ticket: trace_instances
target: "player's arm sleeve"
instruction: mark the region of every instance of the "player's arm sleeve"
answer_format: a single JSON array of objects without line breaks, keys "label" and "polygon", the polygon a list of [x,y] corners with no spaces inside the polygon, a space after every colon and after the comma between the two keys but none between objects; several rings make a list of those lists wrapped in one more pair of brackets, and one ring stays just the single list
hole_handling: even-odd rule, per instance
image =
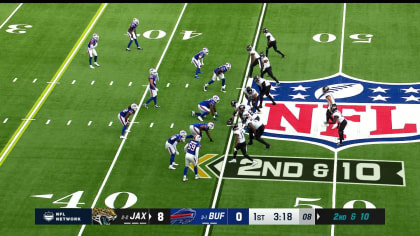
[{"label": "player's arm sleeve", "polygon": [[188,142],[184,147],[184,152],[186,153],[187,152]]},{"label": "player's arm sleeve", "polygon": [[151,77],[149,80],[149,83],[151,87],[156,89],[155,85],[153,84],[153,80]]},{"label": "player's arm sleeve", "polygon": [[200,147],[199,145],[196,149],[195,156],[198,161],[199,158],[199,153]]}]

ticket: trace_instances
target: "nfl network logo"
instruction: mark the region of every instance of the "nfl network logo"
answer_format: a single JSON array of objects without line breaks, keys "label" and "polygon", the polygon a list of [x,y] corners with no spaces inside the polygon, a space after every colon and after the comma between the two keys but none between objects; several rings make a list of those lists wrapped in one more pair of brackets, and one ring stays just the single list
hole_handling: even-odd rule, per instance
[{"label": "nfl network logo", "polygon": [[54,221],[54,213],[52,212],[48,212],[50,211],[46,212],[43,214],[44,221],[45,220],[48,222],[52,221],[53,219]]},{"label": "nfl network logo", "polygon": [[[417,128],[420,124],[420,83],[378,83],[355,78],[342,73],[338,73],[331,76],[313,80],[293,82],[281,82],[280,86],[275,86],[274,81],[270,92],[278,105],[272,105],[268,98],[264,99],[262,112],[260,116],[265,125],[265,138],[306,142],[325,147],[331,150],[341,150],[353,146],[377,143],[414,142],[420,141],[420,134]],[[333,125],[324,125],[326,118],[327,101],[322,92],[322,86],[328,86],[334,98],[338,108],[348,123],[344,131],[345,139],[342,146],[337,146],[338,130],[332,129]],[[258,91],[258,86],[250,80],[248,84]]]}]

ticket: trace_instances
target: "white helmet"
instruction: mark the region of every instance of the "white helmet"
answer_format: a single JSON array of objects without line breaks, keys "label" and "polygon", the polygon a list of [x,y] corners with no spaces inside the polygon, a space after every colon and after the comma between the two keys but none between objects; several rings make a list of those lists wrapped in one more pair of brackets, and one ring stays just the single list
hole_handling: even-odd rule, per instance
[{"label": "white helmet", "polygon": [[99,36],[96,32],[95,34],[94,32],[93,37],[95,40],[99,40]]},{"label": "white helmet", "polygon": [[201,136],[199,135],[195,135],[194,137],[194,141],[200,142],[201,140]]},{"label": "white helmet", "polygon": [[185,138],[187,136],[187,132],[185,130],[181,130],[180,133],[181,137]]},{"label": "white helmet", "polygon": [[208,125],[209,129],[214,129],[214,123],[212,122],[208,122]]},{"label": "white helmet", "polygon": [[133,20],[133,24],[134,22],[137,26],[139,24],[139,20],[136,18],[134,18]]},{"label": "white helmet", "polygon": [[209,52],[208,49],[208,48],[203,48],[203,51],[207,56]]},{"label": "white helmet", "polygon": [[132,103],[130,107],[132,107],[130,108],[136,111],[138,107],[137,104],[133,103],[133,105]]},{"label": "white helmet", "polygon": [[212,99],[217,103],[219,103],[220,99],[218,95],[214,95]]},{"label": "white helmet", "polygon": [[231,69],[231,65],[228,61],[226,64],[227,71],[228,70],[230,70]]},{"label": "white helmet", "polygon": [[150,74],[155,75],[157,75],[157,72],[155,68],[150,68],[149,70]]}]

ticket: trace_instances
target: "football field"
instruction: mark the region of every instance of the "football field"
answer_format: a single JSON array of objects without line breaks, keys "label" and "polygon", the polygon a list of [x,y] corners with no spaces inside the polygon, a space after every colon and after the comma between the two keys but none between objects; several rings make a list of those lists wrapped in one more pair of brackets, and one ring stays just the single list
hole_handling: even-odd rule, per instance
[{"label": "football field", "polygon": [[[420,154],[420,85],[419,72],[420,4],[358,4],[204,3],[145,3],[129,4],[69,3],[63,4],[1,3],[0,11],[0,235],[257,235],[360,235],[420,235],[418,224],[420,169],[418,158]],[[35,208],[386,208],[386,225],[190,225],[186,226],[174,225],[35,225]],[[258,91],[257,85],[249,78],[250,60],[246,45],[254,45],[257,52],[266,52],[267,40],[262,29],[267,28],[276,39],[278,49],[285,54],[284,58],[270,47],[268,56],[274,75],[281,81],[279,86],[266,74],[265,79],[272,82],[275,107],[266,97],[260,116],[266,128],[263,138],[272,146],[268,149],[256,141],[247,147],[248,154],[258,162],[254,167],[239,151],[237,163],[228,163],[234,151],[234,138],[232,127],[225,124],[234,111],[231,100],[247,103],[241,91],[250,85]],[[200,121],[191,115],[191,110],[198,111],[198,102],[210,99],[215,95],[219,96],[217,121],[210,115],[204,118],[205,123],[212,121],[216,125],[210,132],[213,142],[203,132],[198,165],[200,179],[194,179],[193,168],[188,169],[188,182],[182,182],[185,158],[183,142],[177,144],[176,170],[168,169],[170,155],[164,145],[168,138],[184,129],[190,134],[189,126]],[[348,121],[343,146],[336,145],[338,130],[324,124],[327,101],[316,94],[326,85],[332,87],[338,107]],[[150,97],[148,82],[150,68],[156,68],[159,74],[157,102],[161,107],[156,109],[152,100],[147,109],[143,105]],[[226,73],[226,94],[220,90],[222,81],[216,81],[203,92],[203,87],[212,77],[214,69],[229,62],[232,66]],[[122,126],[117,114],[135,102],[140,108],[131,116],[125,139],[120,138]],[[100,36],[97,48],[99,66],[90,69],[87,46],[95,32]],[[129,40],[127,30],[135,17],[139,19],[137,37],[141,50],[133,43],[130,51],[126,51]],[[198,78],[194,78],[196,69],[190,59],[204,48],[209,48]],[[260,69],[257,64],[252,75],[260,75]]]}]

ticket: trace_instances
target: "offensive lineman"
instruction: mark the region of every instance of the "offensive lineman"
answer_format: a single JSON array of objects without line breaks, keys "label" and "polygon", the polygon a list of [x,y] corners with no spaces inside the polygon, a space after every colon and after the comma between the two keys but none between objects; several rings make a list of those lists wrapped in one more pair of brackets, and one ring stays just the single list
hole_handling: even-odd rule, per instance
[{"label": "offensive lineman", "polygon": [[118,114],[118,118],[122,124],[123,126],[122,132],[120,138],[124,138],[125,131],[129,122],[129,116],[134,113],[137,109],[138,108],[137,104],[133,103],[127,108],[123,110]]},{"label": "offensive lineman", "polygon": [[249,45],[247,46],[247,50],[250,54],[251,58],[251,64],[250,69],[249,78],[252,78],[253,70],[254,67],[258,64],[261,69],[260,59],[260,55],[253,49],[251,45]]},{"label": "offensive lineman", "polygon": [[126,49],[126,51],[130,51],[130,47],[133,41],[134,40],[137,46],[138,51],[139,50],[143,50],[142,49],[139,45],[137,40],[137,36],[136,29],[139,23],[139,20],[136,18],[134,18],[132,23],[131,23],[129,28],[128,31],[128,35],[130,39],[130,41]]},{"label": "offensive lineman", "polygon": [[215,82],[216,78],[218,81],[221,77],[222,81],[222,84],[221,91],[225,93],[226,92],[225,87],[225,78],[224,73],[230,70],[231,69],[231,65],[228,61],[226,64],[219,67],[215,69],[211,80],[206,84],[204,85],[203,90],[206,91],[207,91],[207,87],[211,84]]},{"label": "offensive lineman", "polygon": [[233,159],[228,162],[231,163],[237,163],[236,158],[238,150],[239,149],[240,149],[244,157],[253,162],[251,166],[253,166],[257,164],[257,161],[252,159],[247,153],[246,145],[246,141],[244,133],[245,133],[244,129],[240,128],[239,128],[237,124],[234,124],[233,129],[235,137],[234,151],[233,158]]},{"label": "offensive lineman", "polygon": [[259,96],[255,89],[254,89],[249,86],[246,88],[244,92],[246,98],[250,104],[253,108],[253,112],[257,111],[260,112],[260,110],[258,106],[258,96]]},{"label": "offensive lineman", "polygon": [[185,166],[184,171],[183,182],[185,182],[188,180],[187,177],[188,170],[190,163],[193,164],[194,168],[195,175],[195,179],[199,179],[197,166],[199,157],[199,150],[201,146],[200,142],[201,140],[201,135],[197,135],[185,145],[184,150],[186,154],[185,155]]},{"label": "offensive lineman", "polygon": [[157,95],[158,89],[156,86],[156,81],[159,81],[159,77],[157,72],[156,69],[152,68],[150,68],[149,82],[150,98],[144,104],[144,106],[147,110],[148,108],[148,103],[150,103],[153,99],[155,106],[155,108],[159,108],[161,106],[157,105]]},{"label": "offensive lineman", "polygon": [[269,48],[273,47],[276,52],[282,55],[282,58],[286,57],[285,56],[282,52],[277,49],[277,47],[276,40],[268,30],[269,29],[265,28],[264,27],[263,32],[267,38],[267,41],[266,54],[268,57],[268,52]]},{"label": "offensive lineman", "polygon": [[267,56],[265,56],[263,52],[260,53],[261,59],[260,57],[261,63],[262,65],[263,63],[263,67],[261,69],[261,78],[264,78],[264,74],[266,73],[270,74],[268,75],[277,82],[277,85],[280,85],[280,83],[277,79],[273,74],[272,72],[272,68],[270,64],[269,60]]},{"label": "offensive lineman", "polygon": [[265,149],[269,149],[270,148],[270,144],[269,144],[260,137],[263,135],[265,128],[264,124],[260,121],[260,117],[259,116],[254,114],[255,115],[248,115],[249,117],[246,122],[246,124],[249,128],[250,142],[249,140],[248,145],[252,145],[254,136],[256,140],[265,145]]},{"label": "offensive lineman", "polygon": [[179,155],[179,153],[176,147],[177,143],[181,142],[185,142],[185,139],[187,134],[185,130],[181,130],[179,134],[176,134],[172,136],[167,140],[165,144],[165,148],[167,148],[171,156],[170,155],[170,160],[169,169],[171,169],[173,170],[177,168],[173,167],[179,165],[174,161],[175,157],[175,153],[177,155]]},{"label": "offensive lineman", "polygon": [[[329,120],[333,120],[332,113],[332,105],[335,105],[335,100],[332,94],[333,93],[329,91],[329,87],[328,86],[324,86],[322,89],[324,96],[325,94],[325,99],[327,100],[328,104],[327,110],[326,113],[326,122],[323,123],[328,126]],[[336,128],[338,124],[333,124],[335,125],[331,128],[334,129]]]},{"label": "offensive lineman", "polygon": [[339,143],[336,144],[339,146],[341,146],[344,139],[344,130],[347,124],[347,121],[343,116],[340,111],[337,110],[337,106],[338,105],[334,104],[331,106],[331,110],[333,118],[331,123],[329,124],[336,124],[337,120],[338,122],[338,127],[339,139]]},{"label": "offensive lineman", "polygon": [[192,58],[192,63],[195,65],[196,69],[195,78],[201,78],[197,75],[200,73],[202,73],[200,69],[201,69],[201,66],[204,66],[203,58],[207,55],[208,55],[209,52],[207,48],[203,48],[203,50],[198,53],[194,56]]},{"label": "offensive lineman", "polygon": [[276,103],[273,98],[270,94],[271,87],[271,83],[262,78],[257,77],[259,76],[254,76],[254,81],[259,87],[260,93],[259,97],[260,99],[259,108],[262,108],[263,100],[264,96],[267,96],[271,101],[273,105],[276,105]]},{"label": "offensive lineman", "polygon": [[89,60],[90,68],[93,69],[95,68],[92,65],[92,57],[94,57],[94,64],[99,67],[100,66],[97,62],[97,53],[95,48],[98,46],[99,35],[95,33],[93,34],[93,38],[89,41],[87,50],[89,55]]}]

